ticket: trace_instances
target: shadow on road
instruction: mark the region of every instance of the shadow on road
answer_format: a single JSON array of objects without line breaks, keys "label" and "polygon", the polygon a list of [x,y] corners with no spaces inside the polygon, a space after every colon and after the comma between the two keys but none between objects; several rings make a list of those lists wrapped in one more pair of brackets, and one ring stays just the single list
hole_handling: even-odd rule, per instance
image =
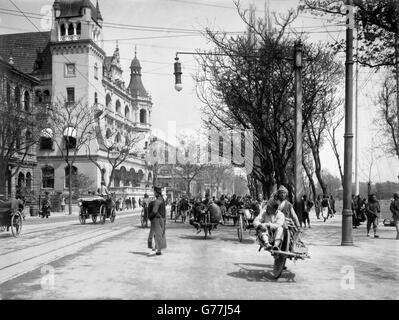
[{"label": "shadow on road", "polygon": [[[244,279],[250,282],[291,282],[295,283],[295,274],[287,270],[283,271],[283,272],[279,279],[275,279],[275,278],[272,272],[273,270],[273,265],[252,264],[244,263],[235,263],[236,266],[240,267],[239,271],[228,273],[227,275],[232,277]],[[257,269],[249,268],[244,267],[247,266],[257,267]]]},{"label": "shadow on road", "polygon": [[204,235],[205,234],[201,233],[197,235],[188,235],[184,236],[180,236],[178,237],[182,239],[199,240],[213,240],[213,239],[212,235],[209,236],[208,234],[207,239],[204,239]]},{"label": "shadow on road", "polygon": [[128,253],[139,255],[148,256],[148,252],[130,252]]},{"label": "shadow on road", "polygon": [[239,242],[238,237],[234,237],[236,238],[220,238],[220,240],[227,241],[231,241],[239,243],[246,244],[251,244],[255,243],[255,240],[251,239],[244,239],[240,242]]}]

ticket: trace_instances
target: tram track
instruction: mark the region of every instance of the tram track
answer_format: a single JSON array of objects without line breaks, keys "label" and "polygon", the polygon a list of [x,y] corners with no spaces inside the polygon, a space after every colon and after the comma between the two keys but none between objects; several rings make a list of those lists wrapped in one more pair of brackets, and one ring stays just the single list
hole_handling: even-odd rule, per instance
[{"label": "tram track", "polygon": [[32,247],[27,248],[5,254],[1,256],[2,258],[0,262],[0,284],[29,272],[49,263],[73,254],[75,254],[87,247],[98,243],[107,239],[115,237],[134,230],[137,227],[131,226],[118,229],[108,229],[95,230],[95,232],[85,233],[78,236],[75,234],[68,237],[54,240],[50,245],[41,244],[32,253]]}]

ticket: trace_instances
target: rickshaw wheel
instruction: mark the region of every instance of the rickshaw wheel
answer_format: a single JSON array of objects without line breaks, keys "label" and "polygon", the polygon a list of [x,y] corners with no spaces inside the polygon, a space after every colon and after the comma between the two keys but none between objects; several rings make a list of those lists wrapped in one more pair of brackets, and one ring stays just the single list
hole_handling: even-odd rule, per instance
[{"label": "rickshaw wheel", "polygon": [[273,274],[276,280],[277,279],[281,276],[281,275],[285,265],[286,261],[286,257],[278,254],[274,257]]},{"label": "rickshaw wheel", "polygon": [[237,227],[238,237],[239,241],[242,242],[243,234],[243,227],[244,229],[243,224],[244,226],[242,215],[240,214],[238,218],[238,229]]},{"label": "rickshaw wheel", "polygon": [[106,207],[104,204],[100,206],[100,215],[99,222],[102,224],[104,224],[106,219]]},{"label": "rickshaw wheel", "polygon": [[20,212],[18,210],[17,212],[13,213],[11,217],[11,230],[12,234],[14,237],[18,237],[19,236],[22,229],[22,217]]},{"label": "rickshaw wheel", "polygon": [[81,208],[79,214],[79,221],[81,224],[85,224],[86,220],[86,210],[83,208]]},{"label": "rickshaw wheel", "polygon": [[110,219],[111,223],[114,223],[116,215],[116,212],[114,208],[111,210],[111,214]]}]

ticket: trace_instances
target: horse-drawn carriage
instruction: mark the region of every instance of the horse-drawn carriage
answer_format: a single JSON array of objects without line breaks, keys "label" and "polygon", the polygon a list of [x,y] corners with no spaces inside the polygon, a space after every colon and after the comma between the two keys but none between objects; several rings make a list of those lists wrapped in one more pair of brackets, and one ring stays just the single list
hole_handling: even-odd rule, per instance
[{"label": "horse-drawn carriage", "polygon": [[14,237],[18,237],[22,229],[22,212],[24,208],[22,200],[0,201],[0,230],[3,231],[7,230],[8,232],[11,228],[11,232]]},{"label": "horse-drawn carriage", "polygon": [[93,197],[81,198],[79,200],[79,204],[80,208],[79,215],[79,220],[81,224],[85,224],[87,219],[91,218],[93,223],[97,223],[97,219],[102,224],[104,224],[106,219],[109,218],[112,224],[115,220],[116,214],[115,205],[111,197],[109,196],[104,197],[100,196],[91,196]]}]

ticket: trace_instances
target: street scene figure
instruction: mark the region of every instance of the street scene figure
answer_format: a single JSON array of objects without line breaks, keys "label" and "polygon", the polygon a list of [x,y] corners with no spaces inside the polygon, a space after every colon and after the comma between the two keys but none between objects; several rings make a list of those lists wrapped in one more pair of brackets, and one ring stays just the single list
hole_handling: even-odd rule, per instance
[{"label": "street scene figure", "polygon": [[370,194],[369,197],[368,201],[365,208],[367,219],[367,236],[369,236],[371,225],[373,226],[374,236],[374,238],[379,238],[379,235],[377,234],[379,213],[381,212],[379,202],[374,194]]},{"label": "street scene figure", "polygon": [[165,203],[164,199],[162,195],[162,188],[155,185],[154,190],[155,199],[150,207],[149,218],[151,222],[151,227],[150,232],[148,238],[148,248],[152,250],[148,255],[162,255],[162,249],[165,249],[167,247],[166,240],[166,210]]}]

